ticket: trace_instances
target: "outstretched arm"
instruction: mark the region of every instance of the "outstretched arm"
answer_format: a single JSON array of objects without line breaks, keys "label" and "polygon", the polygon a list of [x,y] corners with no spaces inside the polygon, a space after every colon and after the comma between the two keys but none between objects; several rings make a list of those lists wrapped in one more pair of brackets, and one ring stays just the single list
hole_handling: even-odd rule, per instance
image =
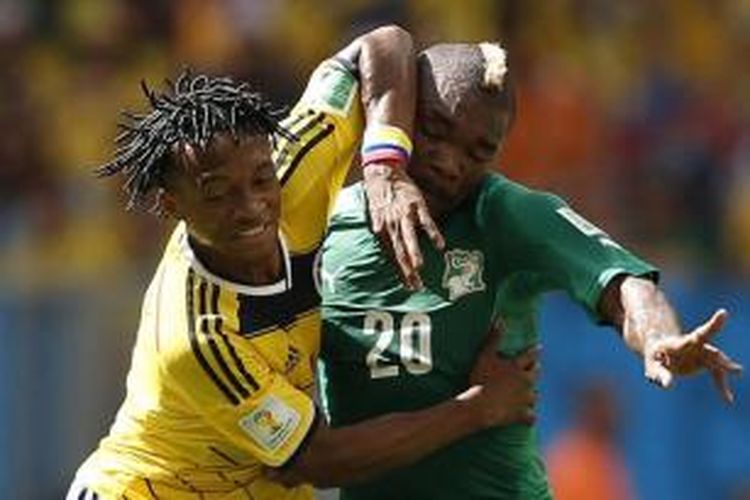
[{"label": "outstretched arm", "polygon": [[663,292],[650,280],[622,274],[611,281],[604,291],[599,303],[599,312],[604,319],[618,327],[626,344],[634,351],[643,357],[646,378],[666,389],[672,384],[675,376],[693,375],[704,369],[709,371],[722,397],[728,402],[733,402],[733,395],[728,382],[728,375],[741,372],[742,367],[709,342],[722,328],[728,316],[724,309],[717,310],[709,320],[687,333],[683,333],[677,315]]},{"label": "outstretched arm", "polygon": [[345,427],[331,428],[322,422],[313,430],[306,447],[285,468],[268,470],[271,477],[287,485],[309,482],[320,487],[341,486],[358,482],[380,474],[391,469],[408,465],[441,448],[467,435],[489,427],[514,423],[532,424],[535,419],[535,383],[538,376],[538,349],[531,349],[516,358],[508,359],[497,356],[496,348],[500,338],[499,325],[494,325],[475,363],[470,379],[471,388],[453,399],[420,411],[388,414]]},{"label": "outstretched arm", "polygon": [[[361,97],[366,115],[365,150],[369,143],[373,148],[363,154],[363,176],[373,231],[394,255],[405,284],[412,288],[420,288],[422,283],[418,272],[423,263],[417,237],[418,229],[424,230],[439,249],[444,245],[442,236],[430,215],[421,193],[405,171],[408,156],[388,155],[388,147],[377,150],[377,138],[382,137],[387,144],[394,127],[402,132],[408,142],[412,134],[416,102],[416,62],[412,39],[408,32],[396,26],[386,26],[374,30],[360,37],[338,54],[336,58],[348,61],[359,73],[361,85]],[[373,136],[376,140],[368,142],[367,138]],[[391,148],[396,154],[398,148]]]}]

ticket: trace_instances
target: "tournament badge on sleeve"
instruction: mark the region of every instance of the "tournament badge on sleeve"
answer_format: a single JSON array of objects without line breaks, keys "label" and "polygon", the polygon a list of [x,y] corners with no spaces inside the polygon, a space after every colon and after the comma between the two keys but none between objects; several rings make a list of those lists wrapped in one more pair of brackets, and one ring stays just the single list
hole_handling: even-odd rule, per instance
[{"label": "tournament badge on sleeve", "polygon": [[300,421],[299,413],[279,399],[269,395],[263,401],[260,406],[243,417],[239,422],[240,426],[262,447],[270,451],[278,449],[293,433]]}]

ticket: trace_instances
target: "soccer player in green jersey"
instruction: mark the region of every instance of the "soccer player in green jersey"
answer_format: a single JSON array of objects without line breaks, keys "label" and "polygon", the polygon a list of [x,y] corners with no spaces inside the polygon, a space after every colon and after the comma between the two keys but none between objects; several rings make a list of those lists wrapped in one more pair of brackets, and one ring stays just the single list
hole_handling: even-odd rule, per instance
[{"label": "soccer player in green jersey", "polygon": [[[445,252],[426,247],[420,257],[422,290],[406,290],[375,236],[369,231],[364,189],[357,184],[341,193],[329,227],[322,265],[324,327],[322,389],[332,426],[345,426],[385,413],[415,410],[437,403],[463,390],[488,325],[498,316],[504,320],[506,333],[498,349],[507,357],[522,352],[539,343],[536,315],[540,294],[552,290],[564,290],[597,321],[616,326],[627,346],[643,358],[646,378],[665,388],[676,377],[708,369],[724,399],[733,400],[726,377],[742,368],[709,342],[726,321],[727,313],[721,309],[700,326],[684,334],[672,307],[656,285],[658,269],[629,252],[553,194],[532,190],[492,172],[514,117],[514,101],[503,49],[493,44],[453,44],[432,46],[418,56],[418,92],[414,138],[414,153],[408,171],[421,189],[445,239]],[[342,490],[342,499],[549,499],[551,495],[532,427],[507,424],[467,438],[411,466]]]}]

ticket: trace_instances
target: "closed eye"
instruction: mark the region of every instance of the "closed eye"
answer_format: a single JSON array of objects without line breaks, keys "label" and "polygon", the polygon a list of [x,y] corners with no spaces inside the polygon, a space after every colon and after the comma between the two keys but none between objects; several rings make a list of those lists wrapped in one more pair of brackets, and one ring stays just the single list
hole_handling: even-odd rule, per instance
[{"label": "closed eye", "polygon": [[265,163],[257,169],[253,178],[253,183],[260,185],[266,184],[276,179],[276,172],[275,165],[271,162],[267,162],[269,163]]},{"label": "closed eye", "polygon": [[224,182],[220,182],[211,182],[204,185],[201,189],[201,194],[204,200],[209,201],[217,201],[222,199],[228,194],[229,190],[229,186]]},{"label": "closed eye", "polygon": [[476,161],[481,162],[485,162],[491,160],[495,156],[497,149],[498,145],[493,143],[485,142],[481,142],[477,147],[473,148],[469,151],[469,155]]}]

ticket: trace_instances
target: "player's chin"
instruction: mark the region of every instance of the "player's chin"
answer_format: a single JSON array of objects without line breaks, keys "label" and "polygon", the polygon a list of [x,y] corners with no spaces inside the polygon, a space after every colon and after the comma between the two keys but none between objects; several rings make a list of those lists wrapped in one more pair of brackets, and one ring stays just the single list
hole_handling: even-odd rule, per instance
[{"label": "player's chin", "polygon": [[429,207],[436,215],[440,214],[441,215],[452,212],[460,203],[460,198],[457,193],[450,190],[440,189],[436,189],[432,191],[424,191],[424,195]]}]

